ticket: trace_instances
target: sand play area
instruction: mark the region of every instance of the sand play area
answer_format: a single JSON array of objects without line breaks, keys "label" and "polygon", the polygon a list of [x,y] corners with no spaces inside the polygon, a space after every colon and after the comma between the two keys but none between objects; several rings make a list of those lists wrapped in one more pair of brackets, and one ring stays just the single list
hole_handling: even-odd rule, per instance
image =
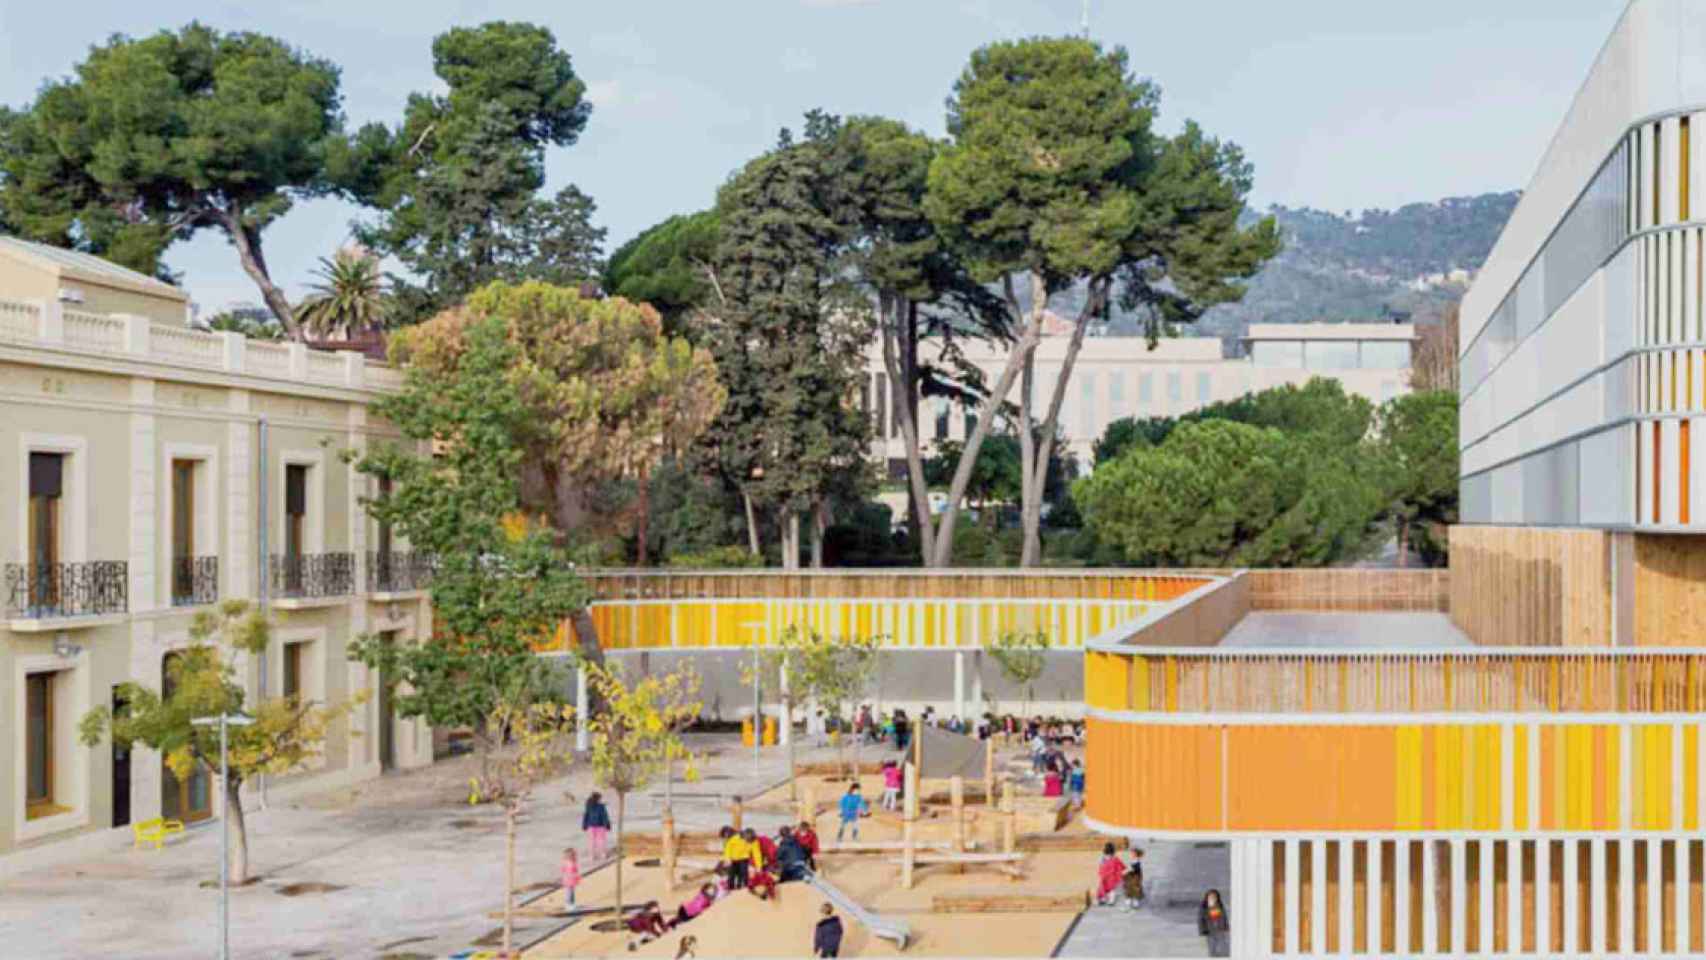
[{"label": "sand play area", "polygon": [[[918,864],[912,890],[903,889],[898,852],[834,854],[837,819],[831,805],[847,786],[820,776],[802,776],[796,782],[817,801],[816,827],[827,852],[819,858],[820,875],[867,909],[910,927],[909,956],[1049,956],[1066,933],[1094,885],[1099,846],[1076,815],[1053,837],[1084,836],[1086,850],[1028,852],[1015,878],[995,864]],[[696,937],[698,957],[781,957],[810,955],[813,929],[825,897],[806,883],[781,885],[779,896],[768,903],[743,891],[718,902],[702,916],[630,954],[627,933],[594,931],[596,918],[584,918],[527,951],[526,958],[619,956],[674,957],[682,936]],[[631,904],[657,899],[668,917],[703,881],[686,877],[674,889],[665,889],[664,871],[656,866],[638,867],[632,859],[624,869],[624,899]],[[880,809],[881,777],[861,776],[861,790],[872,800],[873,816],[861,821],[859,841],[899,841],[903,834],[902,817]],[[978,799],[965,803],[966,839],[978,851],[1000,851],[1003,814]],[[796,808],[784,785],[748,802],[746,823],[770,832]],[[877,938],[852,916],[842,913],[845,935],[841,956],[893,956],[901,953],[893,942]],[[917,844],[947,844],[955,834],[949,803],[925,803],[914,826]],[[586,876],[577,898],[582,907],[612,903],[615,871],[607,867]],[[983,904],[980,898],[1038,894],[1054,902],[1046,912],[1004,912],[1000,903]],[[560,891],[530,905],[530,909],[563,909]],[[1034,780],[1015,784],[1020,797],[1035,798],[1040,789]],[[939,898],[957,894],[956,912],[938,912]],[[709,853],[683,849],[680,856],[712,858]],[[926,781],[919,795],[929,798],[936,784]],[[1026,832],[1021,830],[1019,849],[1024,850]]]}]

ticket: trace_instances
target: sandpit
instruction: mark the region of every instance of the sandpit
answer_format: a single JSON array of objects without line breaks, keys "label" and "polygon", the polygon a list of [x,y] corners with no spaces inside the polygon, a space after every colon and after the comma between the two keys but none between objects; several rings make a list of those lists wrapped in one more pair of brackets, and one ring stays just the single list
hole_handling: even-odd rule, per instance
[{"label": "sandpit", "polygon": [[[1046,912],[933,913],[931,908],[938,894],[1043,891],[1056,895],[1093,887],[1098,853],[1093,850],[1035,852],[1026,859],[1023,879],[1011,880],[994,870],[950,865],[919,866],[912,891],[900,887],[900,869],[885,856],[826,855],[819,863],[824,877],[870,911],[904,921],[913,931],[908,956],[1046,956],[1052,952],[1078,912],[1075,908]],[[682,936],[695,936],[699,957],[777,957],[810,955],[811,935],[825,897],[806,884],[784,884],[777,899],[768,903],[742,892],[714,905],[705,915],[630,955],[625,933],[601,933],[584,919],[525,953],[528,958],[617,956],[673,957]],[[626,901],[660,900],[667,917],[696,889],[693,881],[665,891],[662,869],[624,868]],[[819,805],[816,827],[825,847],[835,844],[836,817],[830,807],[847,785],[822,776],[802,776],[799,783],[810,788]],[[843,915],[846,933],[841,956],[896,956],[899,952],[893,943],[876,938],[852,917]],[[1000,818],[982,803],[968,803],[967,837],[984,850],[1000,849]],[[950,840],[954,830],[946,805],[931,805],[916,824],[916,839],[922,843]],[[894,841],[902,837],[899,813],[861,820],[860,841]],[[588,876],[579,893],[581,905],[611,903],[614,873],[606,868]],[[789,810],[787,786],[752,799],[750,809]],[[880,777],[862,776],[861,788],[875,806],[881,794]],[[1081,819],[1073,818],[1062,833],[1087,833]],[[561,895],[555,893],[535,906],[561,908]],[[1033,795],[1037,788],[1032,784],[1020,788]]]}]

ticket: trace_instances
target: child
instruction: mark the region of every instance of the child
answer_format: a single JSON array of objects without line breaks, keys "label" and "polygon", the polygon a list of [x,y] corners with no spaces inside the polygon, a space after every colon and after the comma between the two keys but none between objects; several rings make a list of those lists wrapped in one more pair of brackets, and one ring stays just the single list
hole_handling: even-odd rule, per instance
[{"label": "child", "polygon": [[732,891],[744,888],[747,884],[754,852],[743,835],[737,833],[730,827],[724,826],[718,834],[724,840],[723,858],[729,865],[729,886]]},{"label": "child", "polygon": [[759,838],[754,829],[749,827],[742,831],[741,835],[748,847],[751,865],[751,870],[749,874],[764,871],[773,860],[774,843],[767,851],[765,844],[768,838]]},{"label": "child", "polygon": [[881,799],[882,808],[891,811],[898,809],[899,796],[903,780],[903,772],[897,763],[891,760],[883,761],[882,770],[884,785],[884,792]]},{"label": "child", "polygon": [[1084,803],[1085,787],[1085,772],[1082,760],[1074,760],[1069,777],[1069,789],[1075,806],[1082,807]]},{"label": "child", "polygon": [[843,927],[839,917],[835,916],[832,904],[824,903],[820,909],[821,917],[814,930],[813,957],[832,958],[838,957],[843,935]]},{"label": "child", "polygon": [[1143,904],[1145,898],[1143,873],[1141,859],[1144,852],[1140,849],[1133,849],[1131,862],[1127,868],[1121,884],[1127,910],[1135,910]]},{"label": "child", "polygon": [[748,886],[751,893],[760,899],[767,901],[777,896],[777,881],[775,876],[767,870],[759,868],[753,871],[749,879]]},{"label": "child", "polygon": [[689,960],[696,957],[696,937],[690,936],[685,936],[678,946],[678,950],[675,956],[675,960]]},{"label": "child", "polygon": [[659,910],[657,901],[648,901],[642,909],[627,921],[628,930],[636,937],[628,942],[628,947],[630,951],[667,933],[668,927]]},{"label": "child", "polygon": [[574,847],[564,848],[561,864],[561,881],[565,896],[565,903],[567,908],[572,910],[576,906],[575,892],[581,879],[578,863],[578,856]]},{"label": "child", "polygon": [[1051,769],[1045,774],[1044,781],[1043,796],[1053,798],[1062,797],[1062,782],[1060,774],[1055,769]]},{"label": "child", "polygon": [[858,818],[863,814],[868,812],[868,805],[860,794],[860,785],[856,782],[851,784],[839,802],[839,824],[837,834],[838,843],[842,841],[850,825],[853,839],[856,842],[859,838]]},{"label": "child", "polygon": [[807,857],[807,867],[815,872],[817,868],[815,858],[819,851],[819,840],[811,824],[802,821],[796,830],[794,836],[806,853]]},{"label": "child", "polygon": [[589,854],[595,860],[604,860],[608,854],[608,839],[610,824],[608,812],[598,792],[593,792],[588,798],[583,815],[582,828],[588,834],[590,847]]},{"label": "child", "polygon": [[1125,873],[1125,866],[1116,853],[1113,843],[1105,843],[1102,852],[1103,856],[1098,865],[1097,900],[1099,904],[1110,906],[1114,905],[1121,890],[1123,877]]},{"label": "child", "polygon": [[727,861],[719,861],[713,871],[716,886],[713,899],[720,899],[728,895],[733,888],[729,876],[729,866]]},{"label": "child", "polygon": [[704,913],[717,898],[717,891],[714,885],[708,883],[701,886],[697,894],[682,904],[674,921],[671,925],[676,926],[686,923]]}]

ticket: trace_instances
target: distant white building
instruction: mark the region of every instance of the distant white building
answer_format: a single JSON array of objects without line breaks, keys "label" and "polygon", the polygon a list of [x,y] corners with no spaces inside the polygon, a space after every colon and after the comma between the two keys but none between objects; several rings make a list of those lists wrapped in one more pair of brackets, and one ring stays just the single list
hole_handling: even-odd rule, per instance
[{"label": "distant white building", "polygon": [[[1066,449],[1086,468],[1091,461],[1093,444],[1115,419],[1180,416],[1205,406],[1285,384],[1301,384],[1316,376],[1337,378],[1347,390],[1379,404],[1407,391],[1415,331],[1411,324],[1252,324],[1244,339],[1245,357],[1227,359],[1217,337],[1162,338],[1152,350],[1145,337],[1087,337],[1076,361],[1061,411],[1060,428]],[[880,342],[867,348],[866,406],[876,426],[872,455],[888,463],[891,475],[904,476],[905,450],[898,413],[883,362]],[[939,398],[925,398],[919,405],[919,426],[927,455],[939,440],[963,441],[978,412]],[[1035,406],[1041,411],[1054,390],[1070,339],[1063,333],[1051,333],[1037,347]],[[965,357],[982,371],[986,384],[994,384],[1007,360],[1004,348],[981,342],[964,343]],[[941,347],[927,343],[921,349],[921,361],[934,362]],[[1008,399],[1017,402],[1019,386],[1016,381]]]}]

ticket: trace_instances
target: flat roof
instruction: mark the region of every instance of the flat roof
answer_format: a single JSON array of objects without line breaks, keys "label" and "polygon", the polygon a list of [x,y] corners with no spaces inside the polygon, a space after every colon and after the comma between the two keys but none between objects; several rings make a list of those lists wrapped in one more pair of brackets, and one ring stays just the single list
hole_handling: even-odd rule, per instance
[{"label": "flat roof", "polygon": [[1330,649],[1398,651],[1473,648],[1473,642],[1452,623],[1447,615],[1435,612],[1302,612],[1258,611],[1247,614],[1223,639],[1217,648],[1238,648],[1305,649],[1317,652]]},{"label": "flat roof", "polygon": [[1250,341],[1273,339],[1296,340],[1417,340],[1414,324],[1408,323],[1354,323],[1320,322],[1321,323],[1275,324],[1252,323],[1241,340]]},{"label": "flat roof", "polygon": [[114,287],[187,303],[187,292],[157,279],[91,254],[56,247],[11,236],[0,236],[0,254],[8,253],[16,258],[59,273],[61,277]]}]

